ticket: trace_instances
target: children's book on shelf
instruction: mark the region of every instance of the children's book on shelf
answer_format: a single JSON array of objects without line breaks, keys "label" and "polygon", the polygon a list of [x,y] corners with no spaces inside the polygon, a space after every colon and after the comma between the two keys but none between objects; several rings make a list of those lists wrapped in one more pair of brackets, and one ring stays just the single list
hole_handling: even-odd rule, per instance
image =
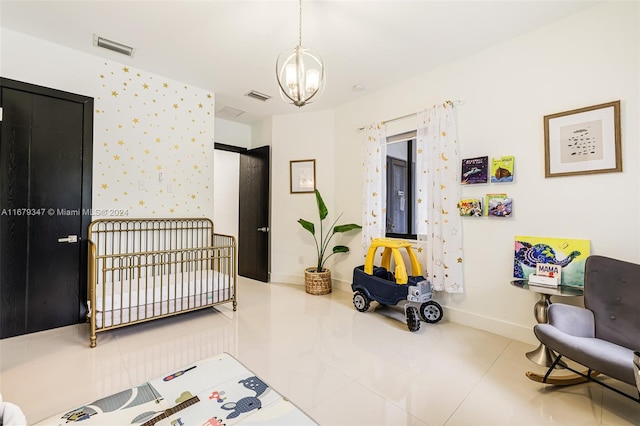
[{"label": "children's book on shelf", "polygon": [[497,217],[509,217],[512,213],[512,199],[508,198],[506,194],[486,194],[486,212],[488,216]]},{"label": "children's book on shelf", "polygon": [[514,169],[514,156],[504,156],[499,158],[492,158],[491,167],[491,183],[511,182],[513,181]]},{"label": "children's book on shelf", "polygon": [[466,216],[479,217],[483,216],[482,203],[481,198],[470,198],[466,199],[461,199],[458,204],[459,211],[461,216]]},{"label": "children's book on shelf", "polygon": [[468,184],[487,183],[488,177],[488,156],[482,156],[484,157],[479,157],[464,159],[462,160],[461,169],[461,184]]}]

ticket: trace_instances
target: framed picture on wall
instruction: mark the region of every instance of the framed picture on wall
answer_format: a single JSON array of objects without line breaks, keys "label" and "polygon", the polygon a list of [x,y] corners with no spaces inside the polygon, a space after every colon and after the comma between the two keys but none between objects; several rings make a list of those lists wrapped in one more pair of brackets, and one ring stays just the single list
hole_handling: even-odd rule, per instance
[{"label": "framed picture on wall", "polygon": [[622,171],[620,111],[620,100],[545,116],[544,121],[545,145],[545,177],[550,177]]},{"label": "framed picture on wall", "polygon": [[290,160],[290,193],[310,193],[314,192],[316,188],[315,169],[315,159],[308,160]]}]

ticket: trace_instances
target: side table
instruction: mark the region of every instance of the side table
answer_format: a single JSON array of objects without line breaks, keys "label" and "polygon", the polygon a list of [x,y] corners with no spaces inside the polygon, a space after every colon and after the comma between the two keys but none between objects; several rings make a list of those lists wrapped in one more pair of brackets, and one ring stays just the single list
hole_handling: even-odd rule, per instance
[{"label": "side table", "polygon": [[[547,287],[528,284],[528,280],[524,279],[510,281],[512,286],[540,294],[540,298],[534,306],[534,315],[538,323],[546,323],[548,320],[547,312],[548,308],[551,303],[551,296],[583,296],[583,289],[578,287],[559,286],[557,287]],[[535,363],[546,367],[550,367],[556,358],[555,354],[546,346],[541,343],[536,349],[526,354],[528,359]]]}]

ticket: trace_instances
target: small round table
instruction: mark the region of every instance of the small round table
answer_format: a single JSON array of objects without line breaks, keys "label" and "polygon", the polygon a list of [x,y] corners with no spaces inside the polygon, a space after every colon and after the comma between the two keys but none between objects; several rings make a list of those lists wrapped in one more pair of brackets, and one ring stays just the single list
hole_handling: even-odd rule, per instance
[{"label": "small round table", "polygon": [[[511,280],[511,285],[522,289],[531,291],[540,294],[540,298],[534,306],[534,315],[538,323],[546,323],[548,320],[547,312],[548,308],[551,303],[551,296],[583,296],[583,289],[578,287],[559,286],[557,287],[549,287],[533,285],[529,285],[526,279]],[[550,367],[556,358],[555,354],[551,350],[541,343],[536,349],[526,354],[528,359],[535,363],[546,367]]]}]

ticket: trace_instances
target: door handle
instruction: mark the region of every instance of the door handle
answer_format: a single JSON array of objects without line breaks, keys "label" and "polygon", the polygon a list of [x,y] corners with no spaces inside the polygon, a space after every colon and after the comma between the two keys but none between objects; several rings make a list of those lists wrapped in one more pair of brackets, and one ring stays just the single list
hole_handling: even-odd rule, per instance
[{"label": "door handle", "polygon": [[261,232],[269,232],[269,227],[262,227],[260,228],[256,229]]},{"label": "door handle", "polygon": [[78,240],[79,239],[77,235],[69,235],[69,236],[61,238],[58,238],[58,242],[61,243],[76,243]]}]

